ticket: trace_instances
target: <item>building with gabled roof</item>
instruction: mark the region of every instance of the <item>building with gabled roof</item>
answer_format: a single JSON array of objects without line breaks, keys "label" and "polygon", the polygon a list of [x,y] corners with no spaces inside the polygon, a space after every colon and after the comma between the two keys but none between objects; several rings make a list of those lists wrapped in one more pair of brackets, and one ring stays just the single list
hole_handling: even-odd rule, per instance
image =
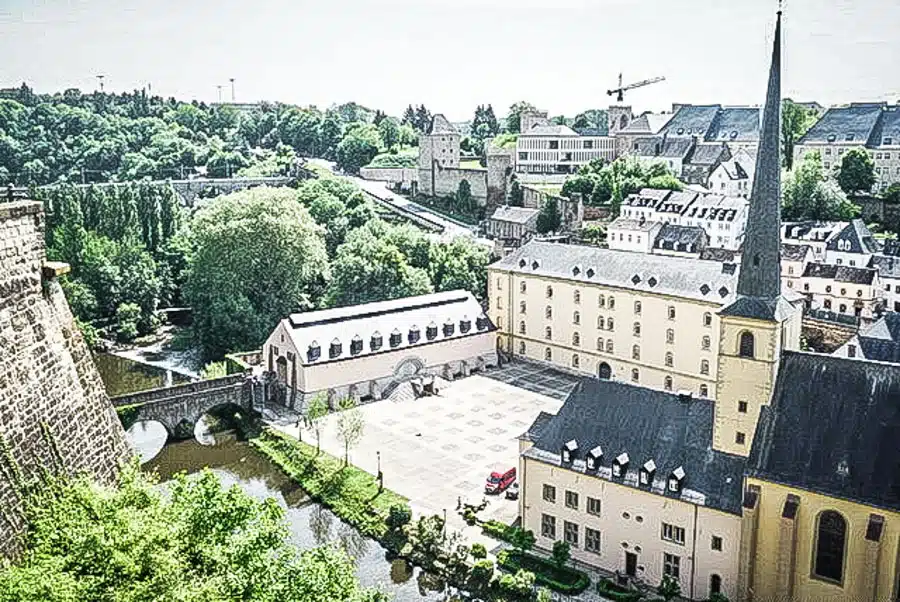
[{"label": "building with gabled roof", "polygon": [[892,312],[900,312],[900,256],[893,254],[888,254],[888,248],[886,244],[883,254],[877,254],[873,255],[867,267],[875,269],[878,271],[880,281],[883,287],[883,295],[886,310]]},{"label": "building with gabled roof", "polygon": [[863,267],[867,265],[874,254],[880,251],[881,246],[861,219],[852,220],[827,240],[825,246],[825,254],[824,261],[831,264]]},{"label": "building with gabled roof", "polygon": [[325,394],[332,405],[345,397],[363,401],[380,399],[397,384],[429,373],[447,378],[496,365],[495,327],[483,312],[475,298],[468,291],[450,291],[373,303],[293,314],[281,321],[263,345],[263,354],[268,370],[284,390],[288,405],[302,411],[310,399],[317,394]]},{"label": "building with gabled roof", "polygon": [[833,353],[837,356],[900,364],[900,314],[893,312],[887,312],[879,319],[858,333]]},{"label": "building with gabled roof", "polygon": [[876,319],[883,308],[883,295],[878,271],[871,268],[819,263],[807,263],[801,279],[803,288],[801,292],[807,297],[807,307],[811,309],[819,309],[835,313],[843,317],[853,316],[866,323]]}]

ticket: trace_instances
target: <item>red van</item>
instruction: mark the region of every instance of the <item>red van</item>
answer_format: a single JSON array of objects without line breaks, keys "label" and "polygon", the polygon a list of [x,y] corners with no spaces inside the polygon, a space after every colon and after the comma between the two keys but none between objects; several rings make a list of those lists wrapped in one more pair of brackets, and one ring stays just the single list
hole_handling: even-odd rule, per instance
[{"label": "red van", "polygon": [[485,493],[490,494],[498,494],[504,491],[516,480],[516,468],[511,468],[502,472],[495,471],[490,474],[485,484]]}]

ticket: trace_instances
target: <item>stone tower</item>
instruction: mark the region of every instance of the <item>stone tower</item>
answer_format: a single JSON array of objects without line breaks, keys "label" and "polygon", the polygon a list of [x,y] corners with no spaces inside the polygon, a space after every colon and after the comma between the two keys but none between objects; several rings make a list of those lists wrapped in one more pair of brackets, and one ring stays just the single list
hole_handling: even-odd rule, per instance
[{"label": "stone tower", "polygon": [[628,126],[633,119],[632,106],[614,105],[616,106],[609,106],[607,110],[608,128],[608,135],[613,136],[618,132]]},{"label": "stone tower", "polygon": [[460,168],[460,146],[461,136],[454,126],[441,114],[435,114],[428,132],[421,135],[419,139],[418,176],[418,188],[421,193],[428,195],[435,195],[435,173],[440,170],[448,168]]},{"label": "stone tower", "polygon": [[781,11],[778,11],[760,143],[745,235],[736,300],[721,311],[714,435],[713,447],[722,451],[745,456],[749,453],[761,406],[769,404],[776,377],[782,349],[799,349],[801,311],[781,295],[780,272],[780,131]]},{"label": "stone tower", "polygon": [[19,535],[25,526],[22,514],[23,485],[39,479],[43,470],[58,474],[87,474],[104,483],[113,482],[121,463],[130,456],[120,422],[109,401],[88,349],[76,327],[56,276],[68,269],[64,264],[47,264],[44,252],[44,213],[40,203],[29,201],[0,203],[0,373],[0,557],[14,555],[21,550]]}]

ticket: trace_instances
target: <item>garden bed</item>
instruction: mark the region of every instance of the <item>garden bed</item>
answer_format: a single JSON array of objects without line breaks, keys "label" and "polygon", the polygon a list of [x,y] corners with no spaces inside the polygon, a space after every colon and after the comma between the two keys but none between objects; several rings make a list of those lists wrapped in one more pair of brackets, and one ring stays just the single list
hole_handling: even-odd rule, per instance
[{"label": "garden bed", "polygon": [[618,585],[610,579],[601,579],[596,586],[598,594],[616,602],[637,602],[643,598],[642,593],[633,589],[625,588]]},{"label": "garden bed", "polygon": [[512,550],[503,550],[497,556],[499,566],[508,571],[513,572],[523,569],[535,574],[535,580],[538,585],[543,585],[557,592],[569,595],[581,593],[590,586],[590,579],[586,573],[568,566],[559,567],[550,560]]}]

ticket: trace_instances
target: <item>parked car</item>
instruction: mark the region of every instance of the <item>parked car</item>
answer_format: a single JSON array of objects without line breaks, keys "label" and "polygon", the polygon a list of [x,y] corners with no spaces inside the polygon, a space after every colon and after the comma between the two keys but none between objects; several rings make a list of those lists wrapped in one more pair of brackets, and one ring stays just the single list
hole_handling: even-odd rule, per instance
[{"label": "parked car", "polygon": [[506,490],[505,495],[506,499],[517,500],[519,496],[519,485],[516,481]]},{"label": "parked car", "polygon": [[516,479],[516,468],[511,468],[501,472],[495,471],[490,474],[485,484],[485,493],[490,494],[498,494],[506,490]]}]

